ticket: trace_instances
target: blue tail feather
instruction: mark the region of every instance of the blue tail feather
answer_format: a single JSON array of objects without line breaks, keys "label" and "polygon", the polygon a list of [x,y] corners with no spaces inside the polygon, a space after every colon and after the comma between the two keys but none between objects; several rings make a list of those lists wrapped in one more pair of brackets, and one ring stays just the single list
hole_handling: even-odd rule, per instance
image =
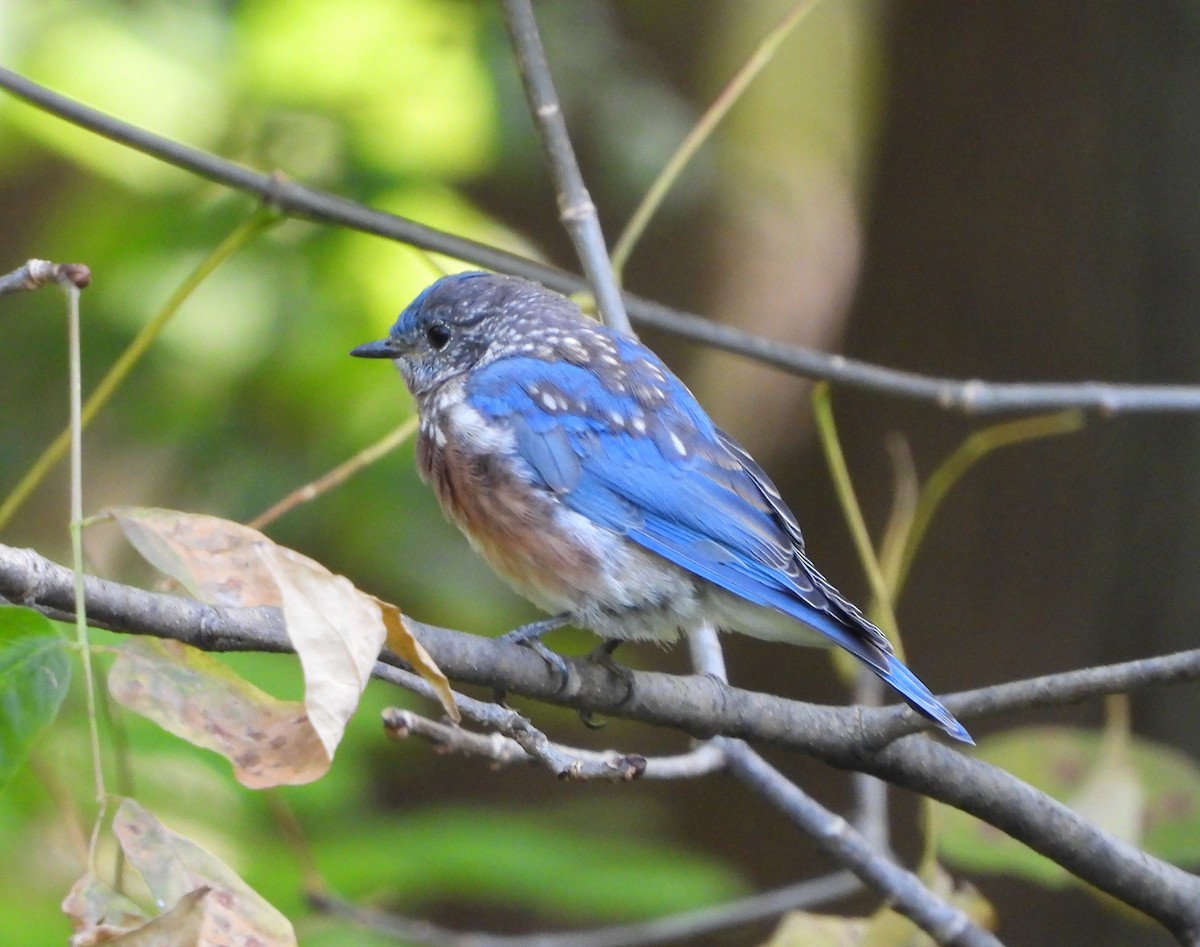
[{"label": "blue tail feather", "polygon": [[911,671],[897,659],[892,657],[889,662],[889,668],[885,671],[871,667],[881,678],[899,692],[914,710],[938,724],[949,736],[966,744],[974,745],[974,741],[967,731],[947,709]]},{"label": "blue tail feather", "polygon": [[823,633],[839,646],[850,652],[899,693],[914,710],[936,723],[952,738],[974,746],[974,741],[966,730],[921,681],[905,665],[889,652],[882,651],[874,641],[862,634],[861,627],[875,628],[856,609],[851,613],[862,625],[850,625],[825,611],[819,611],[797,601],[789,601],[783,610],[794,618]]}]

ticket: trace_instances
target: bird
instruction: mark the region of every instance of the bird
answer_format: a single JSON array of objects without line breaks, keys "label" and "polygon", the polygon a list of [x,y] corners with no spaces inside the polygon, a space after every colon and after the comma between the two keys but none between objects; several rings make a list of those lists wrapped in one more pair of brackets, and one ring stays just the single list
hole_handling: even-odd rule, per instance
[{"label": "bird", "polygon": [[568,622],[613,642],[646,639],[666,644],[704,622],[769,641],[844,648],[893,688],[911,707],[959,742],[974,743],[966,729],[897,657],[886,635],[824,577],[809,559],[798,522],[767,475],[744,448],[714,423],[689,390],[651,350],[631,336],[592,320],[571,300],[528,280],[482,271],[446,275],[427,287],[400,314],[386,338],[356,347],[351,356],[393,360],[414,399],[419,420],[416,453],[418,473],[432,488],[443,511],[495,571],[520,594],[554,617],[520,628],[509,637],[535,644],[543,632]]}]

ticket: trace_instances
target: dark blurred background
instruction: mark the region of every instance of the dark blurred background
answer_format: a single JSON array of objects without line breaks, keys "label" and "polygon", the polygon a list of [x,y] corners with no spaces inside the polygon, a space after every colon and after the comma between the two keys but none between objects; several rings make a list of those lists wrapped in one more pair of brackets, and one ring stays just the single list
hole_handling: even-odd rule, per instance
[{"label": "dark blurred background", "polygon": [[[673,190],[626,270],[631,290],[755,332],[927,374],[1004,380],[1196,382],[1200,300],[1200,5],[1188,2],[825,2],[798,28]],[[16,0],[0,7],[0,63],[155,131],[424,222],[574,267],[494,5],[450,0]],[[559,785],[540,771],[501,771],[381,740],[373,712],[403,697],[373,685],[329,778],[285,794],[307,830],[319,866],[339,892],[469,929],[580,926],[666,913],[793,881],[832,866],[777,813],[726,779],[614,787]],[[352,345],[376,337],[435,271],[410,248],[293,221],[257,241],[203,285],[87,434],[85,506],[157,505],[247,519],[381,435],[410,411],[400,382],[387,371],[343,357]],[[1081,433],[1001,450],[969,473],[938,512],[898,610],[910,665],[938,692],[1192,647],[1196,635],[1200,440],[1193,417],[1150,415],[1091,420]],[[85,379],[92,385],[183,277],[251,208],[252,203],[0,97],[0,271],[33,256],[91,264],[96,280],[84,297]],[[535,5],[585,173],[611,240],[681,137],[789,4],[774,2],[555,2]],[[494,634],[535,616],[477,562],[416,480],[408,447],[274,525],[269,532],[425,620]],[[646,332],[715,416],[760,458],[800,518],[816,563],[848,594],[862,600],[866,587],[813,436],[807,382],[729,355]],[[224,764],[130,720],[138,796],[168,822],[216,850],[280,907],[299,918],[298,870],[261,798],[235,788]],[[0,797],[0,916],[38,941],[66,936],[56,903],[80,869],[70,847],[72,768],[83,765],[79,705],[44,738],[33,767]],[[45,293],[6,299],[0,312],[0,497],[10,489],[66,420],[65,334],[58,302]],[[982,421],[923,404],[836,388],[833,401],[851,470],[875,535],[886,520],[894,483],[884,441],[903,434],[923,476]],[[1167,944],[1167,936],[1073,885],[1053,891],[1010,876],[974,875],[1010,944]],[[843,702],[847,694],[822,655],[734,639],[727,652],[735,684],[807,699]],[[1194,755],[1200,747],[1197,689],[1173,686],[1134,696],[1135,732]],[[0,533],[0,541],[68,558],[66,480],[61,468]],[[564,712],[517,702],[563,741],[657,753],[685,748],[683,739],[618,722],[593,735]],[[829,805],[844,811],[850,802],[845,776],[783,754],[772,759]],[[89,560],[102,575],[149,581],[109,526],[88,535]],[[1100,704],[974,723],[977,737],[1025,723],[1101,724]],[[276,689],[296,691],[296,673],[276,659],[239,658],[237,666]],[[917,852],[913,799],[893,792],[899,850]],[[632,647],[622,658],[637,666],[685,669],[685,655]],[[299,922],[305,943],[346,943],[336,927],[313,917]],[[769,934],[765,924],[704,942],[753,945]],[[591,642],[568,631],[552,643],[578,652]],[[871,910],[867,896],[836,909]]]}]

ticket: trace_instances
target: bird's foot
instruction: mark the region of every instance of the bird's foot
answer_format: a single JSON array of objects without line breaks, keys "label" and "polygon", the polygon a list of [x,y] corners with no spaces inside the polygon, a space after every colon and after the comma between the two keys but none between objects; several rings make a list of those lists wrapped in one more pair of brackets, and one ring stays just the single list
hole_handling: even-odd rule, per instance
[{"label": "bird's foot", "polygon": [[[558,692],[565,690],[569,682],[570,674],[569,667],[564,659],[539,641],[542,636],[569,623],[569,617],[563,614],[528,623],[502,635],[496,640],[523,645],[536,653],[559,678]],[[499,703],[504,703],[504,692],[497,690],[496,698]]]},{"label": "bird's foot", "polygon": [[[607,639],[589,653],[585,659],[602,667],[623,684],[626,692],[618,703],[623,704],[630,700],[634,691],[634,682],[633,673],[627,668],[615,661],[613,654],[623,639]],[[582,721],[589,726],[602,726],[593,719]]]}]

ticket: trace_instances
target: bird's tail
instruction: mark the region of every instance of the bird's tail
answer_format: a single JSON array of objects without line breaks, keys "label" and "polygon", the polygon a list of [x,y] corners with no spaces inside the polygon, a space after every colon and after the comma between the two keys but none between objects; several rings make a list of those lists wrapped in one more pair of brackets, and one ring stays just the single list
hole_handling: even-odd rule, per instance
[{"label": "bird's tail", "polygon": [[954,739],[974,746],[974,741],[966,730],[921,681],[900,661],[891,653],[886,637],[855,608],[839,597],[835,601],[845,617],[836,616],[827,611],[818,611],[811,608],[793,610],[791,614],[850,652],[899,693],[912,708],[935,723]]},{"label": "bird's tail", "polygon": [[951,737],[964,743],[974,745],[974,741],[965,728],[911,671],[895,657],[889,656],[887,669],[883,670],[873,665],[869,665],[882,679],[896,690],[914,710],[936,723]]}]

